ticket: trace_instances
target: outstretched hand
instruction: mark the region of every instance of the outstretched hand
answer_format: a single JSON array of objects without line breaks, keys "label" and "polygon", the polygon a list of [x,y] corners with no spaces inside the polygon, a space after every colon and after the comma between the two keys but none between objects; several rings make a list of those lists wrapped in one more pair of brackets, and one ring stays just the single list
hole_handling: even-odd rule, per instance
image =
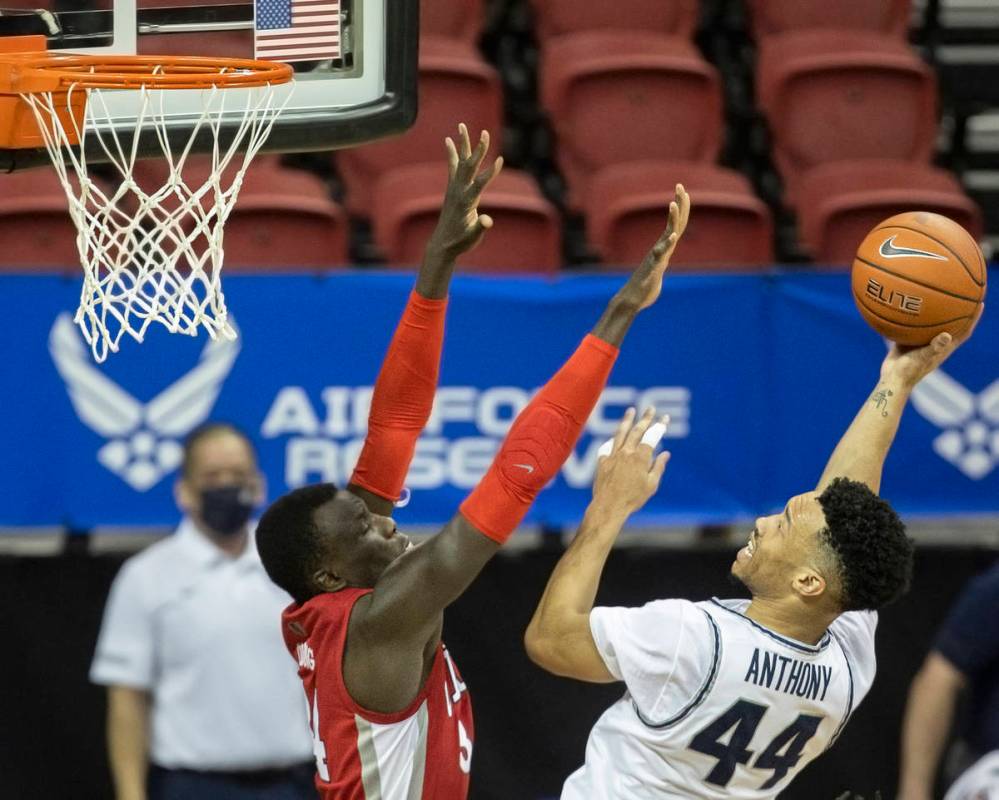
[{"label": "outstretched hand", "polygon": [[881,368],[881,380],[892,378],[900,380],[909,387],[913,386],[940,366],[953,352],[971,336],[984,310],[983,303],[965,330],[958,337],[946,332],[938,334],[929,344],[921,347],[901,347],[893,342]]},{"label": "outstretched hand", "polygon": [[448,257],[453,258],[474,248],[481,240],[486,230],[492,227],[493,221],[490,216],[478,213],[478,204],[482,192],[501,170],[503,165],[503,158],[498,156],[488,168],[481,168],[489,147],[490,139],[488,131],[482,130],[476,147],[472,148],[467,127],[461,122],[457,144],[450,136],[445,139],[448,161],[449,179],[437,226],[428,246],[437,248]]},{"label": "outstretched hand", "polygon": [[674,251],[687,226],[690,212],[690,198],[682,184],[677,184],[675,188],[675,197],[669,206],[667,224],[665,230],[647,254],[640,265],[619,293],[621,299],[635,304],[638,309],[643,309],[652,305],[658,298],[661,291],[664,275]]},{"label": "outstretched hand", "polygon": [[655,448],[665,434],[669,420],[667,416],[656,421],[655,409],[649,408],[636,423],[634,409],[629,409],[616,430],[609,455],[603,455],[599,458],[593,491],[594,501],[630,514],[640,509],[659,488],[670,453],[665,451],[655,457]]}]

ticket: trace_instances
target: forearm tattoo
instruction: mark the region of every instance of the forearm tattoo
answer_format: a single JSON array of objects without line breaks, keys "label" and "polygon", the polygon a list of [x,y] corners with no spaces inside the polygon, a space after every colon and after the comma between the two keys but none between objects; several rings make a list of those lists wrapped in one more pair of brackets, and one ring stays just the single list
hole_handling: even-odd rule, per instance
[{"label": "forearm tattoo", "polygon": [[875,408],[881,411],[881,416],[884,417],[888,416],[888,398],[894,395],[891,390],[878,390],[871,396],[871,402],[874,404]]}]

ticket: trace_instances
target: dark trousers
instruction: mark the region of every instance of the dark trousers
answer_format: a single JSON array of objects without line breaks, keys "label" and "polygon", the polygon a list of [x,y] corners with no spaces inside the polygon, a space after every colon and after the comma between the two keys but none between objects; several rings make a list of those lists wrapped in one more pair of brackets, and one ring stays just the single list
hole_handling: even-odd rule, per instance
[{"label": "dark trousers", "polygon": [[314,764],[310,763],[286,769],[234,772],[206,772],[182,769],[167,769],[154,765],[150,766],[148,781],[148,800],[317,800],[317,794],[314,785]]}]

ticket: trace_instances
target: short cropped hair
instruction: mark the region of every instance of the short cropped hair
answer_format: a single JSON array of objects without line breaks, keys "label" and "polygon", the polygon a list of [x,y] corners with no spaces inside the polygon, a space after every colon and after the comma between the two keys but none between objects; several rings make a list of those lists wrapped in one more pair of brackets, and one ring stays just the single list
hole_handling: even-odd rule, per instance
[{"label": "short cropped hair", "polygon": [[841,477],[834,479],[818,498],[828,526],[819,533],[820,539],[834,554],[838,563],[842,585],[840,603],[844,611],[875,610],[897,599],[907,592],[911,582],[914,552],[913,541],[906,534],[904,525],[890,504],[876,494],[864,483]]},{"label": "short cropped hair", "polygon": [[311,577],[319,566],[322,553],[318,527],[315,521],[315,513],[320,507],[334,498],[339,488],[331,483],[322,483],[296,489],[286,494],[273,503],[260,518],[255,534],[256,544],[263,565],[270,579],[289,594],[300,605],[318,594]]},{"label": "short cropped hair", "polygon": [[194,462],[193,453],[195,448],[201,441],[221,433],[226,433],[236,436],[244,441],[252,455],[256,460],[256,451],[252,441],[247,433],[237,426],[231,423],[222,421],[209,421],[195,428],[188,434],[183,443],[183,454],[181,466],[181,475],[185,478],[190,477]]}]

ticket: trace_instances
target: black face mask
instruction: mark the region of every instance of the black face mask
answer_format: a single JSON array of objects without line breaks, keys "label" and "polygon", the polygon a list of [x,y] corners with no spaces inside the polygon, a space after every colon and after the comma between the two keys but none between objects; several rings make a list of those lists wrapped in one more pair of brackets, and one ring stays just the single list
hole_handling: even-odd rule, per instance
[{"label": "black face mask", "polygon": [[215,533],[225,536],[233,535],[241,531],[249,519],[254,507],[254,491],[248,487],[238,486],[227,486],[203,490],[200,495],[201,503],[201,516],[206,525]]}]

